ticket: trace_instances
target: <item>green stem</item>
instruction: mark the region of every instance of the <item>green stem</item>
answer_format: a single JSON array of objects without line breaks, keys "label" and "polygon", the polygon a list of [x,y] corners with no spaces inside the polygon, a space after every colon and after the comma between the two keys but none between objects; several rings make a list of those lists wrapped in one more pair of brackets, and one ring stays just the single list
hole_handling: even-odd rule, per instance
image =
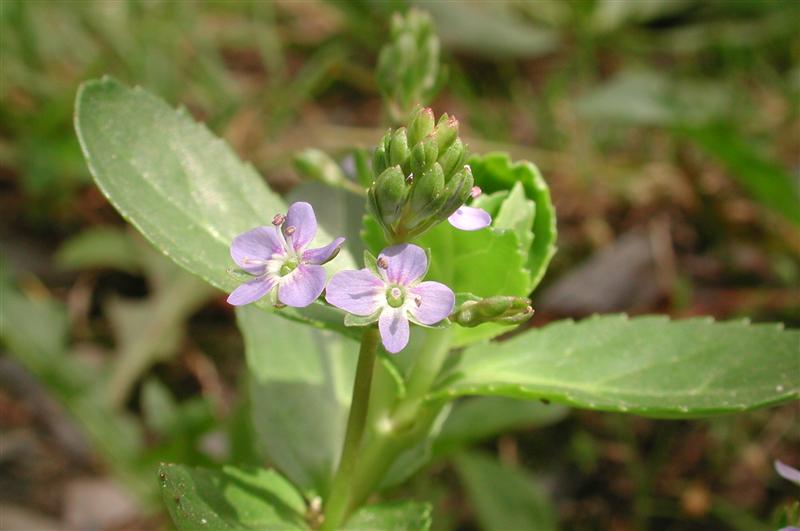
[{"label": "green stem", "polygon": [[362,452],[353,478],[346,515],[350,514],[363,504],[375,488],[400,453],[414,444],[427,434],[441,407],[426,405],[424,399],[442,368],[450,349],[451,329],[429,329],[424,343],[417,355],[409,376],[406,396],[395,408],[388,423],[389,429],[376,430],[372,439]]},{"label": "green stem", "polygon": [[347,509],[350,499],[350,485],[353,473],[358,459],[366,423],[373,372],[379,336],[378,328],[366,327],[363,333],[353,390],[351,406],[348,419],[344,444],[338,468],[325,509],[325,519],[322,530],[334,530],[340,527],[347,515]]}]

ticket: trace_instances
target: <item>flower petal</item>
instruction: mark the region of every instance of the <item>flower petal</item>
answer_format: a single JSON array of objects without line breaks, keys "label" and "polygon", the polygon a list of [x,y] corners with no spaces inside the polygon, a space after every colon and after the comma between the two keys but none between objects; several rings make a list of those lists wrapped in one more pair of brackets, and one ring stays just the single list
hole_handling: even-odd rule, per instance
[{"label": "flower petal", "polygon": [[379,329],[383,345],[387,352],[394,354],[400,352],[407,344],[409,340],[409,323],[404,310],[402,308],[396,308],[386,307],[381,314],[379,320]]},{"label": "flower petal", "polygon": [[328,283],[325,296],[328,303],[355,315],[368,316],[379,310],[386,303],[385,294],[386,288],[384,282],[373,274],[368,269],[342,271],[334,275]]},{"label": "flower petal", "polygon": [[383,258],[387,264],[385,275],[389,282],[405,286],[410,284],[424,276],[428,267],[426,252],[421,247],[411,244],[400,244],[384,249],[380,254],[378,258],[379,264]]},{"label": "flower petal", "polygon": [[238,266],[249,273],[258,274],[264,271],[265,263],[273,254],[284,254],[283,244],[275,228],[271,226],[260,226],[235,237],[231,244],[230,251],[231,256]]},{"label": "flower petal", "polygon": [[800,471],[784,463],[779,460],[775,460],[774,465],[776,472],[785,479],[794,483],[800,485]]},{"label": "flower petal", "polygon": [[[289,207],[285,221],[282,226],[284,234],[295,250],[298,251],[304,248],[312,241],[316,234],[317,228],[317,224],[314,212],[312,207],[309,203],[303,202],[295,202]],[[290,235],[286,232],[289,227],[294,227],[294,231]]]},{"label": "flower petal", "polygon": [[278,300],[286,305],[300,308],[308,306],[318,298],[324,289],[326,276],[324,268],[318,265],[312,265],[300,264],[296,269],[280,279],[278,291]]},{"label": "flower petal", "polygon": [[248,304],[258,300],[270,292],[277,282],[274,279],[274,277],[261,277],[242,284],[229,294],[227,301],[230,305],[239,306]]},{"label": "flower petal", "polygon": [[305,263],[322,265],[333,259],[340,249],[345,240],[346,239],[342,237],[337,238],[327,246],[307,250],[302,254],[302,259]]},{"label": "flower petal", "polygon": [[455,296],[452,290],[442,283],[431,281],[426,281],[408,289],[409,296],[414,299],[414,303],[408,305],[409,311],[414,319],[425,325],[432,325],[442,320],[453,312],[455,301]]},{"label": "flower petal", "polygon": [[475,231],[486,227],[490,225],[492,220],[490,214],[482,209],[473,207],[462,206],[453,213],[448,219],[449,223],[456,228],[466,231]]}]

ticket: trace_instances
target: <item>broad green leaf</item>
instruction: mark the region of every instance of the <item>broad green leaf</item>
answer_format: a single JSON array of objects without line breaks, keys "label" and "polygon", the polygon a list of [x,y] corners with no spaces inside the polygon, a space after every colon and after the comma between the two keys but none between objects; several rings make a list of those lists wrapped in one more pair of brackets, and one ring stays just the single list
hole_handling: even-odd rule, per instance
[{"label": "broad green leaf", "polygon": [[357,511],[345,524],[341,531],[427,531],[431,524],[431,506],[427,504],[406,501],[366,506]]},{"label": "broad green leaf", "polygon": [[[239,284],[225,272],[233,264],[229,255],[229,244],[235,236],[254,227],[268,223],[273,214],[286,211],[286,204],[268,188],[252,166],[242,163],[228,146],[197,122],[183,109],[176,111],[162,100],[140,88],[129,88],[110,78],[84,83],[79,90],[76,103],[75,126],[85,158],[98,186],[120,213],[158,249],[186,269],[227,293]],[[303,311],[287,309],[280,313],[285,317],[310,321],[319,326],[327,326],[344,330],[339,313],[316,304]],[[345,251],[332,262],[332,268],[350,267],[353,261]],[[331,238],[321,229],[316,240],[326,244]],[[269,308],[268,303],[262,302],[260,306]]]},{"label": "broad green leaf", "polygon": [[128,272],[135,272],[139,265],[137,250],[130,236],[122,229],[115,227],[93,227],[82,232],[66,241],[57,252],[56,261],[62,267],[70,269],[80,269],[98,267],[106,267]]},{"label": "broad green leaf", "polygon": [[584,408],[635,413],[655,417],[694,417],[766,407],[800,397],[800,330],[785,330],[778,324],[755,325],[740,321],[716,323],[709,319],[670,321],[667,317],[653,316],[630,319],[625,316],[613,315],[590,318],[580,322],[561,321],[539,329],[528,330],[505,342],[479,345],[468,348],[431,395],[432,399],[472,394],[534,399],[543,398]]},{"label": "broad green leaf", "polygon": [[493,221],[492,226],[498,229],[506,229],[513,230],[517,237],[522,252],[526,255],[533,241],[532,229],[535,212],[535,204],[533,201],[526,199],[524,188],[521,182],[517,181],[512,188],[506,199],[501,203],[497,214]]},{"label": "broad green leaf", "polygon": [[266,454],[272,463],[303,490],[312,490],[321,495],[327,494],[337,464],[343,442],[358,351],[358,343],[327,331],[314,329],[293,323],[251,307],[239,307],[237,311],[238,323],[244,337],[250,380],[252,423]]},{"label": "broad green leaf", "polygon": [[678,134],[685,136],[697,143],[700,148],[719,160],[742,187],[753,197],[767,207],[779,213],[797,225],[800,225],[800,187],[790,173],[777,164],[764,157],[752,145],[739,135],[731,124],[716,124],[705,127],[677,129]]},{"label": "broad green leaf", "polygon": [[[492,194],[498,191],[513,189],[516,183],[521,183],[528,199],[534,202],[533,241],[527,254],[526,267],[530,276],[528,292],[532,291],[542,279],[549,263],[556,250],[556,216],[547,185],[536,166],[532,163],[527,161],[512,162],[506,153],[497,152],[484,155],[471,157],[469,163],[472,169],[476,184],[487,194]],[[492,293],[492,295],[503,294],[509,295],[513,293]]]},{"label": "broad green leaf", "polygon": [[561,421],[568,413],[568,408],[557,404],[546,404],[502,397],[469,397],[456,403],[434,442],[433,453],[437,456],[449,453],[458,448],[514,430],[543,427]]},{"label": "broad green leaf", "polygon": [[482,528],[488,531],[499,530],[534,530],[541,531],[554,530],[556,526],[553,508],[544,491],[530,474],[523,470],[502,465],[490,456],[480,453],[463,453],[456,456],[454,460],[455,467],[468,495],[473,509]]},{"label": "broad green leaf", "polygon": [[194,468],[173,464],[162,464],[159,473],[162,490],[162,497],[177,528],[181,530],[194,531],[198,529],[229,530],[292,530],[309,529],[304,521],[305,501],[291,483],[274,471],[254,468],[242,469],[230,466],[217,470]]}]

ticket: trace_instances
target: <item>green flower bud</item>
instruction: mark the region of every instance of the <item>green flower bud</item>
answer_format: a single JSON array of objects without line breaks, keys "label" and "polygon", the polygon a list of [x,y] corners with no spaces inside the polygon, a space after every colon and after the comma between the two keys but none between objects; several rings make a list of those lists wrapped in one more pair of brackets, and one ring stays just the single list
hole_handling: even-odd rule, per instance
[{"label": "green flower bud", "polygon": [[446,179],[452,176],[455,172],[463,167],[467,157],[467,152],[463,142],[457,137],[444,152],[439,156],[438,161],[442,168]]},{"label": "green flower bud", "polygon": [[467,201],[470,195],[474,181],[470,168],[467,164],[447,182],[444,192],[445,199],[437,215],[439,219],[444,220],[452,214]]},{"label": "green flower bud", "polygon": [[407,164],[407,160],[410,154],[410,150],[408,144],[407,136],[405,128],[400,128],[392,135],[388,150],[388,162],[390,166],[401,165]]},{"label": "green flower bud", "polygon": [[380,175],[385,169],[389,167],[388,157],[389,147],[392,132],[390,129],[382,138],[375,150],[373,154],[373,171],[374,175]]},{"label": "green flower bud", "polygon": [[[433,163],[432,167],[415,179],[411,194],[411,209],[415,218],[425,219],[435,215],[444,197],[442,193],[445,186],[444,175],[440,166],[438,163]],[[413,218],[409,223],[411,227],[416,226]]]},{"label": "green flower bud", "polygon": [[483,323],[490,322],[505,324],[520,324],[531,318],[534,312],[529,299],[523,297],[503,296],[497,296],[479,300],[473,300],[467,301],[460,305],[449,318],[464,327],[473,327]]},{"label": "green flower bud", "polygon": [[436,140],[433,136],[427,136],[424,140],[413,146],[411,153],[411,163],[410,168],[412,173],[417,177],[429,169],[437,161],[438,153],[438,146]]},{"label": "green flower bud", "polygon": [[428,108],[420,108],[415,115],[411,122],[408,133],[409,144],[414,145],[418,143],[426,137],[433,131],[435,123],[434,115],[432,109]]},{"label": "green flower bud", "polygon": [[387,227],[397,221],[407,196],[408,190],[405,177],[402,170],[399,166],[393,166],[388,168],[378,176],[373,186],[374,194],[375,209],[378,214],[377,219]]},{"label": "green flower bud", "polygon": [[440,118],[434,130],[438,143],[439,152],[443,153],[456,138],[458,134],[459,125],[458,120],[453,117],[449,117],[447,114],[443,114]]}]

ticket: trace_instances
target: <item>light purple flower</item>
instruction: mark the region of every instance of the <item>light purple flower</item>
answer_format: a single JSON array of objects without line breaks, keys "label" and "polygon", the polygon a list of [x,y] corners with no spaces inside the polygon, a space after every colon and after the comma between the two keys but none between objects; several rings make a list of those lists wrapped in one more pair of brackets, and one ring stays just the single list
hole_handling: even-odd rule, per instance
[{"label": "light purple flower", "polygon": [[800,470],[794,468],[786,464],[779,460],[774,460],[774,467],[776,471],[779,475],[785,479],[798,485],[800,485]]},{"label": "light purple flower", "polygon": [[426,326],[433,325],[446,318],[454,309],[455,299],[453,291],[442,283],[431,281],[420,282],[427,272],[428,262],[424,249],[412,244],[401,244],[384,249],[377,259],[375,269],[348,270],[337,273],[329,281],[326,291],[326,300],[331,304],[357,316],[366,317],[365,323],[378,321],[382,343],[388,352],[397,353],[407,346],[409,338],[409,321]]},{"label": "light purple flower", "polygon": [[240,268],[254,277],[231,292],[227,300],[230,304],[238,306],[254,302],[276,289],[272,300],[294,307],[305,307],[317,299],[324,290],[326,275],[322,264],[332,260],[338,253],[345,238],[337,238],[327,246],[311,249],[305,249],[316,235],[317,225],[314,211],[310,204],[297,201],[290,206],[286,215],[278,214],[273,218],[272,226],[261,226],[239,235],[232,242],[230,252],[233,259]]},{"label": "light purple flower", "polygon": [[[490,214],[484,210],[479,208],[463,205],[447,218],[449,223],[456,228],[466,231],[473,231],[482,229],[490,225],[492,220]],[[481,189],[475,185],[470,192],[473,199],[481,195]]]}]

